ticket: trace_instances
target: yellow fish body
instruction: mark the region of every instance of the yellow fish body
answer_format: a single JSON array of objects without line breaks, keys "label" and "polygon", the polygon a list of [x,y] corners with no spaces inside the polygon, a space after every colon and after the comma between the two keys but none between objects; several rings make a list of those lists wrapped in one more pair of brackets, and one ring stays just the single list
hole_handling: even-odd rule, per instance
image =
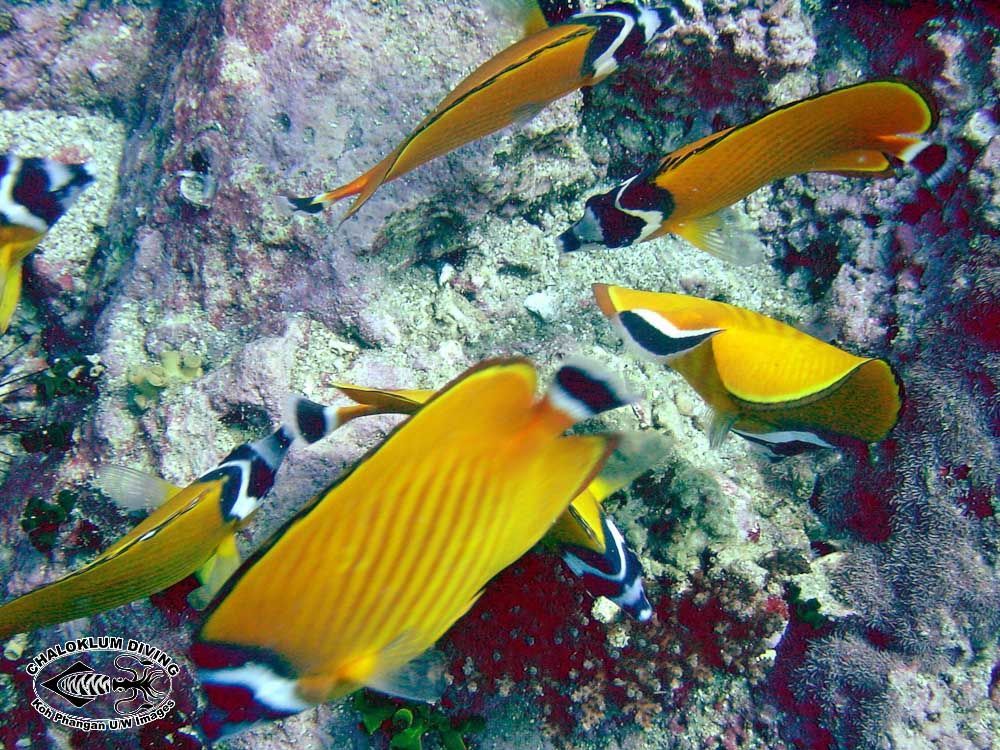
[{"label": "yellow fish body", "polygon": [[828,441],[840,436],[871,443],[884,439],[895,424],[902,404],[900,384],[888,363],[879,359],[857,357],[766,316],[720,302],[677,294],[647,292],[600,284],[593,285],[597,304],[631,347],[646,358],[665,363],[682,375],[707,403],[714,414],[709,433],[711,445],[718,446],[730,429],[782,456],[812,447],[835,447]]},{"label": "yellow fish body", "polygon": [[441,390],[362,461],[291,520],[235,574],[211,608],[191,652],[210,703],[201,725],[210,738],[233,733],[256,721],[289,715],[366,686],[409,697],[429,698],[441,688],[421,656],[471,607],[488,581],[537,542],[580,491],[590,483],[618,442],[613,435],[562,435],[577,420],[626,403],[620,387],[588,366],[563,365],[545,399],[535,400],[536,371],[528,361],[514,359],[483,362]]},{"label": "yellow fish body", "polygon": [[36,248],[51,227],[73,203],[80,193],[95,178],[91,165],[66,165],[52,160],[39,158],[21,158],[11,154],[0,154],[0,335],[7,331],[21,293],[22,264],[27,255]]},{"label": "yellow fish body", "polygon": [[127,469],[108,467],[103,478],[107,491],[125,503],[136,505],[137,499],[160,505],[149,516],[84,567],[0,606],[0,638],[99,613],[146,597],[168,587],[197,571],[204,586],[192,593],[192,605],[203,607],[240,563],[234,535],[254,511],[273,485],[274,477],[294,437],[283,426],[264,439],[237,447],[217,467],[183,489]]},{"label": "yellow fish body", "polygon": [[558,238],[562,250],[570,252],[588,246],[619,248],[672,233],[721,258],[744,265],[759,260],[763,249],[756,237],[742,229],[740,215],[728,207],[769,182],[796,174],[818,172],[877,177],[893,174],[888,156],[909,163],[930,144],[919,137],[936,126],[936,114],[928,99],[908,83],[898,81],[874,81],[838,89],[786,105],[748,123],[718,132],[668,154],[655,167],[636,175],[610,191],[587,199],[584,217]]},{"label": "yellow fish body", "polygon": [[638,55],[646,44],[679,18],[676,8],[642,8],[626,3],[613,3],[599,10],[577,13],[563,21],[542,29],[507,48],[486,62],[458,84],[394,151],[368,171],[346,184],[315,196],[288,199],[295,209],[315,213],[346,197],[358,196],[343,218],[349,218],[384,184],[431,160],[534,114],[553,101],[579,88],[594,85],[613,73],[625,59]]},{"label": "yellow fish body", "polygon": [[[608,597],[631,616],[641,621],[648,620],[653,612],[644,591],[642,566],[634,552],[625,544],[622,534],[602,507],[604,500],[653,467],[665,452],[665,439],[654,433],[622,435],[618,446],[599,475],[572,501],[569,507],[556,521],[546,538],[564,549],[560,552],[567,564],[592,594]],[[315,442],[352,419],[377,414],[415,414],[436,392],[432,390],[393,390],[338,383],[334,386],[356,403],[347,407],[321,406],[300,397],[291,398],[287,406],[286,423],[302,429],[305,442]]]}]

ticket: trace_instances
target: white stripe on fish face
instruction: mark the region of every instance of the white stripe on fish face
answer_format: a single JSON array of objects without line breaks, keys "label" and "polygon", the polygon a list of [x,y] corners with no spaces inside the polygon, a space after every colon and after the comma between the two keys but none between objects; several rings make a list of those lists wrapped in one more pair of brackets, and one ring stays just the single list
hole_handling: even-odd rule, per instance
[{"label": "white stripe on fish face", "polygon": [[200,676],[203,683],[220,686],[243,687],[253,695],[255,700],[273,711],[292,714],[308,709],[313,705],[301,699],[297,693],[297,681],[280,675],[264,664],[253,662],[247,662],[238,667],[231,667],[212,670],[200,670]]},{"label": "white stripe on fish face", "polygon": [[595,19],[599,22],[609,17],[614,17],[622,20],[622,27],[617,36],[599,56],[593,60],[592,65],[594,83],[599,82],[616,71],[619,67],[616,53],[632,32],[636,23],[635,18],[626,12],[618,11],[611,11],[597,10],[577,14],[572,17],[571,22],[575,19]]},{"label": "white stripe on fish face", "polygon": [[[222,514],[227,521],[234,520],[244,520],[255,511],[259,504],[259,499],[250,496],[248,491],[252,464],[251,460],[235,460],[222,463],[208,474],[203,477],[201,481],[209,481],[227,476],[229,479],[224,487],[220,502]],[[235,492],[227,491],[234,474],[238,477],[238,486]]]},{"label": "white stripe on fish face", "polygon": [[660,228],[666,217],[663,211],[653,209],[629,208],[624,205],[622,201],[628,189],[641,174],[637,174],[627,180],[620,185],[616,194],[614,205],[618,210],[643,222],[643,227],[635,238],[631,240],[631,244],[642,242]]},{"label": "white stripe on fish face", "polygon": [[46,222],[14,199],[13,192],[20,177],[23,160],[13,155],[7,155],[7,171],[0,179],[0,214],[6,217],[8,223],[24,226],[41,233],[46,232],[49,228]]},{"label": "white stripe on fish face", "polygon": [[754,433],[741,430],[733,429],[734,433],[751,443],[762,448],[775,458],[783,458],[813,449],[835,449],[836,447],[812,432],[791,430],[762,433]]},{"label": "white stripe on fish face", "polygon": [[591,565],[572,552],[564,550],[563,558],[570,570],[577,576],[584,579],[585,587],[588,576],[613,584],[614,592],[604,594],[612,601],[633,617],[639,621],[647,621],[652,615],[652,609],[644,591],[642,566],[635,554],[628,548],[620,531],[609,517],[603,516],[602,523],[605,538],[613,543],[607,545],[600,560],[609,564],[607,570]]}]

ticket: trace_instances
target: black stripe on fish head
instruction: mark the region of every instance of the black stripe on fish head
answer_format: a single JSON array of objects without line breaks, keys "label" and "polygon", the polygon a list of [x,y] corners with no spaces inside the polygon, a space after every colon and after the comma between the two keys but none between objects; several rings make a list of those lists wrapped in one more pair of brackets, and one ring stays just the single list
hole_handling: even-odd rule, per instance
[{"label": "black stripe on fish head", "polygon": [[602,522],[605,545],[604,554],[599,554],[587,549],[575,547],[563,554],[564,559],[574,574],[580,577],[586,589],[594,596],[604,596],[610,599],[630,616],[639,621],[648,621],[652,615],[652,608],[645,593],[643,581],[644,570],[638,558],[625,542],[620,532],[610,519],[604,515]]},{"label": "black stripe on fish head", "polygon": [[722,330],[717,328],[688,331],[676,328],[660,315],[647,310],[626,310],[618,313],[618,320],[629,343],[637,347],[645,354],[655,359],[669,362],[671,358],[681,355],[695,348]]},{"label": "black stripe on fish head", "polygon": [[23,159],[16,183],[11,193],[13,200],[50,226],[55,223],[72,204],[81,191],[94,179],[88,165],[66,165],[47,159],[32,157]]},{"label": "black stripe on fish head", "polygon": [[590,417],[631,403],[636,400],[621,380],[600,366],[579,358],[571,358],[560,367],[555,376],[553,388],[550,392],[559,405],[578,420]]},{"label": "black stripe on fish head", "polygon": [[617,204],[622,187],[620,186],[611,191],[592,196],[586,201],[584,216],[565,232],[559,236],[558,241],[563,252],[570,252],[595,246],[603,246],[609,248],[620,248],[629,246],[637,242],[644,233],[648,234],[652,231],[647,228],[647,220],[619,208]]},{"label": "black stripe on fish head", "polygon": [[570,22],[584,23],[595,27],[595,33],[586,51],[582,68],[583,74],[592,77],[596,83],[616,71],[623,60],[640,55],[645,45],[644,36],[636,21],[638,12],[634,5],[623,3],[613,3],[598,10],[577,14]]},{"label": "black stripe on fish head", "polygon": [[228,521],[245,519],[255,510],[262,498],[266,496],[273,486],[277,471],[293,440],[284,428],[280,428],[269,436],[259,441],[240,445],[229,454],[218,467],[204,476],[201,481],[224,480],[220,504],[222,515]]}]

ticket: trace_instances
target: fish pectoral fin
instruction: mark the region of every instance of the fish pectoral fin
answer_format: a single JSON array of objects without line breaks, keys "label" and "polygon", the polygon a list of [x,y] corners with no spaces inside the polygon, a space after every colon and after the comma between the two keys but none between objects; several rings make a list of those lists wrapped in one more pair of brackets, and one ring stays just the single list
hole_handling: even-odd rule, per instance
[{"label": "fish pectoral fin", "polygon": [[738,417],[734,414],[713,410],[709,427],[708,432],[709,443],[711,448],[716,449],[720,447],[726,436]]},{"label": "fish pectoral fin", "polygon": [[[436,649],[430,649],[398,669],[387,673],[376,673],[366,681],[365,686],[391,696],[408,700],[435,703],[440,699],[445,687],[446,660],[444,655]],[[387,650],[394,648],[391,643]]]},{"label": "fish pectoral fin", "polygon": [[684,221],[671,230],[702,250],[718,258],[736,265],[745,266],[755,264],[761,261],[764,255],[764,248],[759,239],[748,226],[748,221],[744,215],[730,206],[709,215]]},{"label": "fish pectoral fin", "polygon": [[853,150],[839,153],[819,160],[811,167],[811,171],[827,172],[847,176],[861,174],[868,176],[889,175],[893,173],[892,167],[882,151],[874,150]]},{"label": "fish pectoral fin", "polygon": [[12,260],[6,269],[0,268],[0,314],[0,334],[6,333],[20,297],[22,272],[22,260]]},{"label": "fish pectoral fin", "polygon": [[128,467],[110,464],[101,466],[98,470],[93,484],[124,510],[147,510],[159,507],[182,489],[156,476]]},{"label": "fish pectoral fin", "polygon": [[188,594],[188,602],[195,610],[204,610],[226,582],[240,566],[241,558],[236,544],[234,535],[229,535],[220,543],[215,552],[194,574],[203,585]]}]

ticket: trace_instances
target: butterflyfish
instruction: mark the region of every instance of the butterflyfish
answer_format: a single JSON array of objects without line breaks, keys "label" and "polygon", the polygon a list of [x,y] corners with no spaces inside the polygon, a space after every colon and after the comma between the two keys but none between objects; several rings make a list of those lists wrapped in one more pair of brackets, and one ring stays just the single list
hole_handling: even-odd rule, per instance
[{"label": "butterflyfish", "polygon": [[855,356],[772,318],[728,304],[680,294],[647,292],[595,283],[594,292],[599,307],[635,352],[648,359],[664,363],[679,373],[697,391],[713,412],[709,433],[710,444],[716,448],[730,430],[780,456],[817,448],[835,448],[838,441],[851,440],[873,443],[884,439],[896,423],[902,404],[901,385],[889,364],[883,360]]},{"label": "butterflyfish", "polygon": [[54,223],[67,211],[82,191],[94,178],[93,167],[88,164],[65,164],[49,159],[31,157],[21,158],[12,154],[0,154],[0,334],[6,333],[20,297],[23,261],[30,252],[35,249]]},{"label": "butterflyfish", "polygon": [[[632,433],[622,435],[618,446],[599,475],[577,496],[555,523],[545,538],[561,549],[560,554],[572,572],[580,578],[591,595],[607,597],[633,618],[643,622],[651,617],[652,610],[645,593],[642,566],[634,551],[629,548],[613,520],[602,508],[604,500],[656,465],[666,452],[666,440],[656,433]],[[339,383],[334,386],[356,403],[350,406],[322,406],[299,396],[292,396],[286,404],[285,423],[298,426],[297,436],[310,443],[317,441],[352,419],[375,414],[415,414],[434,394],[434,390],[389,390]]]},{"label": "butterflyfish", "polygon": [[680,19],[684,5],[675,0],[667,7],[649,8],[622,2],[611,3],[598,10],[578,12],[513,44],[481,65],[452,90],[389,155],[365,173],[343,185],[314,196],[288,199],[294,209],[315,213],[344,198],[358,196],[341,220],[349,218],[385,183],[459,147],[519,121],[527,120],[553,101],[577,89],[595,85],[616,71],[622,63],[641,54],[650,41]]},{"label": "butterflyfish", "polygon": [[563,252],[589,247],[622,248],[671,233],[720,258],[743,266],[761,259],[764,248],[758,238],[744,227],[747,219],[730,206],[773,180],[808,172],[829,172],[850,176],[886,177],[894,174],[890,158],[910,163],[931,144],[920,137],[934,128],[937,117],[931,102],[909,83],[887,80],[857,84],[790,103],[748,123],[714,133],[668,154],[657,164],[632,177],[611,190],[587,199],[584,216],[557,239]]},{"label": "butterflyfish", "polygon": [[240,567],[213,603],[190,651],[210,704],[200,723],[209,739],[237,732],[256,722],[281,718],[366,687],[413,699],[434,700],[443,688],[443,669],[427,651],[474,604],[488,581],[537,543],[574,498],[597,476],[618,443],[614,434],[563,435],[574,423],[632,400],[617,379],[587,362],[565,363],[544,398],[535,398],[536,370],[527,359],[505,359],[482,362],[440,390],[364,458],[306,506]]},{"label": "butterflyfish", "polygon": [[238,446],[217,466],[183,489],[135,470],[116,466],[103,467],[99,476],[98,486],[124,507],[158,506],[140,523],[85,566],[65,576],[0,606],[0,638],[99,613],[147,597],[195,573],[203,585],[191,593],[191,605],[202,609],[240,564],[234,533],[245,524],[274,485],[275,475],[295,437],[284,425],[264,439]]}]

